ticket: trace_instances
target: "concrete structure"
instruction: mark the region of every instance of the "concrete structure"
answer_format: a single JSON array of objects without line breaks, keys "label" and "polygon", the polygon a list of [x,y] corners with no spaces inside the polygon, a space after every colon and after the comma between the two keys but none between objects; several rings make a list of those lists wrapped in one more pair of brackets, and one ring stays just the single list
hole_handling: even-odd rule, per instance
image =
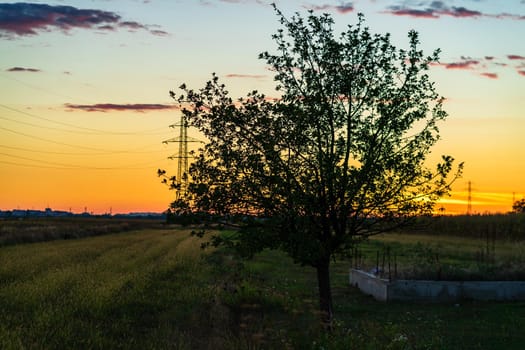
[{"label": "concrete structure", "polygon": [[497,301],[506,301],[525,300],[525,281],[435,281],[413,280],[395,280],[381,279],[374,275],[361,270],[351,269],[349,278],[350,284],[357,287],[366,294],[372,295],[376,299],[382,301],[405,301],[428,302],[451,302],[468,299],[472,300]]}]

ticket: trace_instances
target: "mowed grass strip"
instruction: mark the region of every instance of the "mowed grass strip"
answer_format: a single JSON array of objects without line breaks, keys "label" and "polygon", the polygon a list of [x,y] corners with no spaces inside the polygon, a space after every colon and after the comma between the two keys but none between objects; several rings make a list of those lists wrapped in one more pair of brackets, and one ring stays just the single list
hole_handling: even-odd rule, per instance
[{"label": "mowed grass strip", "polygon": [[[200,327],[198,323],[185,322],[201,312],[211,299],[211,289],[207,286],[210,270],[201,258],[200,243],[186,230],[147,230],[71,241],[59,241],[0,248],[0,348],[76,348],[80,347],[99,348],[155,348],[178,343],[192,345],[184,337],[188,330],[199,333],[191,327]],[[203,328],[209,326],[203,322]]]}]

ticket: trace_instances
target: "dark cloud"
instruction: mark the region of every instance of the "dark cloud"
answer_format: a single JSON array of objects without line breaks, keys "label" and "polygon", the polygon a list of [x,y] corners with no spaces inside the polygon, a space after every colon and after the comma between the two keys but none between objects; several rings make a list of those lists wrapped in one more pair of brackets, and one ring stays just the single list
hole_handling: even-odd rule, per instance
[{"label": "dark cloud", "polygon": [[115,26],[111,25],[107,24],[109,25],[102,25],[97,27],[97,29],[101,30],[105,30],[112,31],[116,30]]},{"label": "dark cloud", "polygon": [[518,70],[517,73],[523,76],[525,76],[525,70]]},{"label": "dark cloud", "polygon": [[507,55],[507,58],[510,60],[525,60],[525,56],[517,55]]},{"label": "dark cloud", "polygon": [[173,105],[157,104],[121,104],[104,103],[100,104],[81,105],[73,104],[65,104],[66,108],[74,110],[79,110],[91,112],[121,111],[130,111],[143,112],[155,110],[164,110],[175,109],[178,107]]},{"label": "dark cloud", "polygon": [[525,20],[525,16],[504,13],[496,14],[486,14],[476,10],[472,10],[465,7],[448,6],[442,1],[433,1],[431,2],[420,2],[418,6],[413,7],[405,5],[396,5],[390,6],[383,12],[399,16],[408,16],[418,18],[428,18],[435,19],[444,16],[459,18],[475,18],[486,17],[500,19],[504,19]]},{"label": "dark cloud", "polygon": [[340,5],[327,5],[329,4],[321,5],[306,5],[305,8],[310,9],[316,11],[333,11],[338,12],[342,14],[349,13],[354,11],[354,7],[353,3],[349,2],[347,2]]},{"label": "dark cloud", "polygon": [[15,67],[11,67],[13,68],[6,69],[6,71],[11,72],[41,72],[41,70],[39,69],[33,68]]},{"label": "dark cloud", "polygon": [[146,29],[147,31],[147,27],[146,26],[134,21],[122,21],[124,22],[120,22],[119,25],[120,27],[127,28],[133,30]]},{"label": "dark cloud", "polygon": [[167,32],[162,30],[155,29],[157,30],[150,30],[150,33],[157,36],[167,36],[171,35]]},{"label": "dark cloud", "polygon": [[440,17],[433,12],[435,11],[429,10],[421,10],[415,9],[405,8],[398,6],[391,6],[386,12],[398,16],[407,16],[419,18],[437,18]]},{"label": "dark cloud", "polygon": [[106,30],[114,30],[118,28],[125,28],[133,30],[141,29],[151,32],[148,26],[132,21],[123,21],[120,15],[113,12],[105,11],[94,9],[80,9],[75,7],[69,6],[28,3],[14,3],[10,4],[0,4],[0,34],[9,37],[35,35],[41,32],[45,32],[58,29],[66,32],[74,28]]}]

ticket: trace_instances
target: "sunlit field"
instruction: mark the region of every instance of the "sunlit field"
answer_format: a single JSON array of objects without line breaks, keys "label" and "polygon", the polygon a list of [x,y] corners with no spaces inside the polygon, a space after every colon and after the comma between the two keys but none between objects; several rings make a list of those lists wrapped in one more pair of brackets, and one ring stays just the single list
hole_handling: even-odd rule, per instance
[{"label": "sunlit field", "polygon": [[[521,349],[525,340],[525,303],[463,302],[445,305],[378,302],[348,285],[348,271],[352,260],[339,260],[333,264],[332,273],[336,323],[332,333],[324,334],[319,327],[317,284],[314,269],[291,264],[291,260],[279,252],[265,251],[250,261],[241,261],[225,248],[201,251],[200,240],[190,235],[191,229],[160,227],[150,228],[83,238],[24,244],[16,244],[0,247],[0,349],[32,348],[36,349],[61,348],[216,349]],[[377,251],[387,247],[400,256],[399,264],[408,267],[422,257],[420,251],[439,252],[441,262],[464,262],[475,266],[479,260],[478,250],[486,248],[486,239],[430,235],[420,232],[416,234],[396,234],[379,236],[360,246],[366,264],[373,265]],[[523,241],[495,240],[495,261],[523,261],[524,251]]]}]

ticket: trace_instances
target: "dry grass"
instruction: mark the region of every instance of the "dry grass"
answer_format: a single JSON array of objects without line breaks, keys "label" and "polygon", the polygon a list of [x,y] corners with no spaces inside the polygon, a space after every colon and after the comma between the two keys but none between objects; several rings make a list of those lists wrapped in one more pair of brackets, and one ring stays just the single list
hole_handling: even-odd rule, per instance
[{"label": "dry grass", "polygon": [[77,217],[75,218],[30,218],[4,219],[0,220],[0,246],[16,244],[40,242],[61,239],[71,239],[115,233],[147,228],[161,227],[163,222],[158,220],[136,219],[94,218],[87,218]]}]

